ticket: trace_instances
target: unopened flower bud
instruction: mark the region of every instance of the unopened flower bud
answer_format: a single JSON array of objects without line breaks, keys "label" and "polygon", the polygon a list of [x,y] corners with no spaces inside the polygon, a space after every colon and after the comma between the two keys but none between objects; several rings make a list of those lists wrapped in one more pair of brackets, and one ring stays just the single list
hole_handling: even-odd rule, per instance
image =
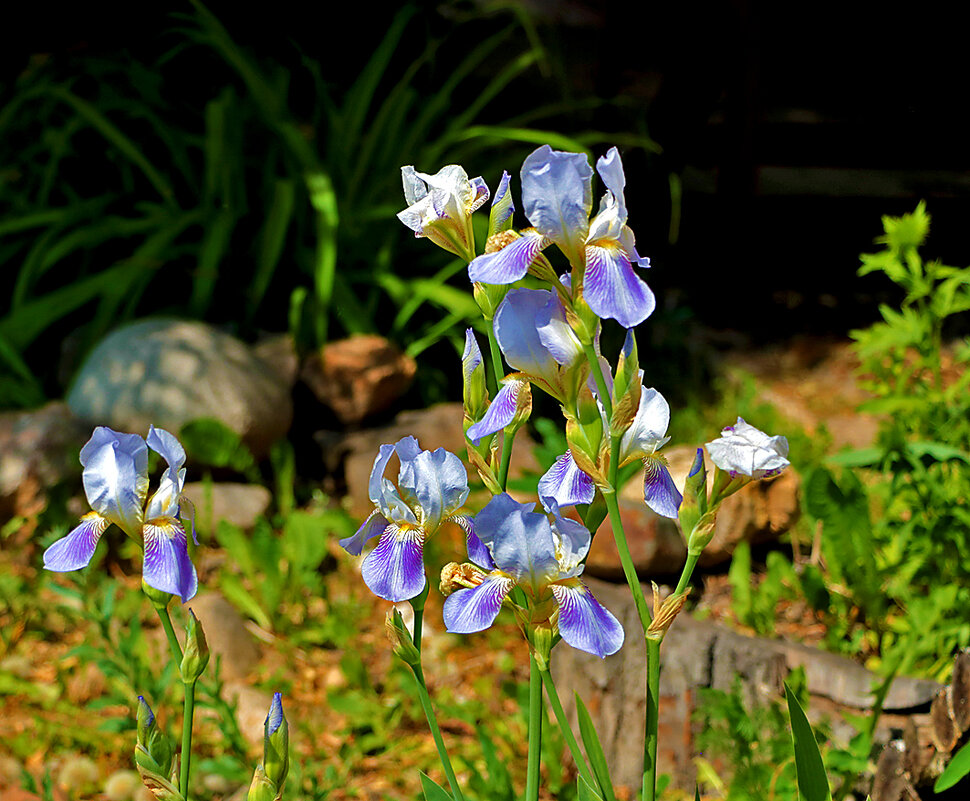
[{"label": "unopened flower bud", "polygon": [[278,789],[268,778],[262,765],[258,765],[254,772],[253,779],[250,786],[247,797],[247,801],[278,801],[282,796],[282,791]]},{"label": "unopened flower bud", "polygon": [[412,636],[406,627],[400,612],[395,608],[387,612],[385,619],[385,630],[394,652],[404,663],[415,666],[420,663],[420,653],[415,644]]},{"label": "unopened flower bud", "polygon": [[180,668],[183,682],[190,685],[195,682],[203,672],[208,663],[210,656],[209,650],[203,629],[191,608],[186,625],[186,636],[184,653]]},{"label": "unopened flower bud", "polygon": [[548,622],[530,628],[527,635],[530,643],[533,656],[539,669],[546,672],[549,668],[554,635],[553,631]]},{"label": "unopened flower bud", "polygon": [[[512,218],[514,211],[514,206],[511,193],[509,189],[510,177],[508,171],[504,171],[498,187],[492,200],[489,217],[489,241],[498,234],[508,232],[512,225]],[[487,242],[486,247],[486,253],[494,251],[489,251]]]},{"label": "unopened flower bud", "polygon": [[143,697],[139,695],[136,716],[136,745],[134,751],[135,764],[143,783],[153,794],[158,801],[181,801],[182,798],[171,778],[173,767],[173,754],[171,745],[168,739],[158,727],[153,712]]},{"label": "unopened flower bud", "polygon": [[465,334],[465,344],[462,360],[464,417],[469,421],[475,421],[481,419],[485,412],[487,395],[485,377],[485,371],[482,354],[472,330],[468,328]]},{"label": "unopened flower bud", "polygon": [[491,321],[500,304],[510,290],[512,285],[487,284],[476,282],[473,285],[473,296],[486,321]]},{"label": "unopened flower bud", "polygon": [[264,723],[264,757],[262,766],[266,776],[276,787],[278,792],[277,799],[281,796],[289,765],[288,740],[288,723],[283,712],[281,693],[277,692],[274,696],[267,716]]},{"label": "unopened flower bud", "polygon": [[700,517],[687,534],[688,553],[692,555],[699,555],[710,542],[713,537],[717,511],[717,505]]},{"label": "unopened flower bud", "polygon": [[647,639],[662,640],[673,621],[686,602],[690,589],[678,595],[671,595],[661,601],[657,584],[652,582],[653,594],[653,619],[647,630],[646,635]]},{"label": "unopened flower bud", "polygon": [[688,535],[692,532],[699,519],[707,510],[708,503],[707,492],[707,476],[703,448],[698,448],[690,470],[685,482],[682,502],[678,511],[678,516],[682,532]]}]

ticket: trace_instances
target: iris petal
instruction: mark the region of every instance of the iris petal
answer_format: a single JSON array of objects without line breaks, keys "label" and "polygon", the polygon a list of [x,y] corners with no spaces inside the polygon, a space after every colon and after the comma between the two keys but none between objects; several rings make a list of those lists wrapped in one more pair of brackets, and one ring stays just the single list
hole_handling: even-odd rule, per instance
[{"label": "iris petal", "polygon": [[416,440],[412,437],[405,437],[395,445],[387,444],[381,445],[373,466],[368,485],[368,493],[370,498],[377,506],[385,517],[396,522],[404,522],[413,523],[417,522],[414,515],[401,498],[395,485],[383,476],[388,463],[396,450],[402,451],[406,454],[421,452]]},{"label": "iris petal", "polygon": [[488,549],[474,531],[474,519],[464,516],[457,516],[450,518],[466,532],[466,548],[469,559],[475,564],[487,570],[493,570],[495,566]]},{"label": "iris petal", "polygon": [[83,517],[80,524],[65,536],[52,544],[44,553],[44,568],[56,572],[64,572],[76,570],[87,566],[94,554],[98,541],[110,522],[93,511]]},{"label": "iris petal", "polygon": [[523,207],[528,219],[539,232],[553,240],[563,251],[571,263],[581,263],[582,249],[589,227],[589,214],[592,204],[592,169],[585,154],[554,151],[548,144],[537,149],[526,158],[521,168],[522,197]]},{"label": "iris petal", "polygon": [[538,495],[547,509],[546,498],[554,499],[559,507],[591,503],[595,496],[595,487],[591,478],[577,466],[570,451],[559,457],[549,470],[540,479],[538,485]]},{"label": "iris petal", "polygon": [[531,376],[536,376],[543,379],[552,386],[557,385],[559,368],[555,359],[542,341],[537,330],[537,318],[553,294],[547,290],[513,289],[505,297],[497,310],[494,320],[494,331],[505,358],[512,367]]},{"label": "iris petal", "polygon": [[499,612],[503,601],[511,589],[512,583],[509,579],[502,576],[487,576],[480,586],[473,589],[461,589],[446,597],[443,608],[443,618],[448,632],[455,633],[471,633],[481,631],[487,628],[493,623]]},{"label": "iris petal", "polygon": [[558,584],[551,587],[559,606],[558,628],[563,638],[569,645],[602,658],[619,650],[624,640],[624,632],[618,620],[596,600],[586,587],[580,581],[567,585]]},{"label": "iris petal", "polygon": [[383,533],[383,532],[391,523],[376,509],[367,518],[354,535],[339,540],[339,544],[351,555],[359,556],[368,540]]},{"label": "iris petal", "polygon": [[621,248],[607,240],[601,240],[604,244],[587,246],[586,251],[587,258],[583,289],[584,296],[591,309],[601,318],[615,319],[625,328],[632,328],[644,321],[654,311],[656,304],[653,292],[634,272],[630,261]]},{"label": "iris petal", "polygon": [[144,440],[139,435],[118,433],[107,427],[97,427],[80,453],[80,461],[84,467],[83,482],[87,498],[92,509],[118,526],[133,538],[137,538],[143,521],[143,508],[148,486],[147,467],[147,447]]},{"label": "iris petal", "polygon": [[468,428],[466,435],[473,445],[477,446],[483,438],[499,432],[512,422],[517,410],[517,398],[524,382],[513,380],[504,384],[486,411],[482,419]]},{"label": "iris petal", "polygon": [[362,577],[367,586],[378,596],[393,602],[405,601],[418,595],[425,586],[425,575],[423,561],[423,537],[418,529],[402,529],[392,525],[385,530],[378,544],[365,559],[362,565]]},{"label": "iris petal", "polygon": [[475,532],[488,549],[497,568],[518,580],[526,579],[538,584],[549,576],[558,575],[558,564],[552,529],[546,516],[532,511],[533,505],[516,503],[506,492],[495,497],[475,516]]},{"label": "iris petal", "polygon": [[185,471],[183,467],[186,457],[184,449],[176,437],[167,431],[151,426],[146,442],[149,447],[164,458],[169,466],[160,481],[158,490],[151,497],[145,512],[145,517],[150,520],[161,517],[176,517],[179,512],[180,498],[185,479]]},{"label": "iris petal", "polygon": [[645,458],[644,463],[644,499],[648,507],[658,514],[673,519],[677,519],[679,507],[683,499],[674,482],[665,464],[658,458]]},{"label": "iris petal", "polygon": [[642,388],[638,409],[634,419],[621,440],[620,455],[621,463],[630,458],[650,456],[667,441],[666,433],[670,418],[669,405],[660,392],[653,388]]},{"label": "iris petal", "polygon": [[401,469],[399,475],[398,486],[404,498],[412,502],[411,507],[419,519],[419,523],[425,530],[426,535],[432,534],[439,526],[443,518],[450,516],[461,507],[468,495],[467,474],[459,458],[442,447],[432,451],[419,451],[413,455],[401,453]]},{"label": "iris petal", "polygon": [[468,267],[469,279],[473,282],[504,285],[513,283],[523,278],[540,251],[549,242],[542,236],[534,232],[527,232],[496,252],[483,254],[472,260]]},{"label": "iris petal", "polygon": [[196,594],[198,586],[197,573],[188,555],[186,534],[179,522],[172,518],[158,520],[145,524],[143,530],[144,546],[143,577],[146,584],[159,590],[179,596],[184,604]]}]

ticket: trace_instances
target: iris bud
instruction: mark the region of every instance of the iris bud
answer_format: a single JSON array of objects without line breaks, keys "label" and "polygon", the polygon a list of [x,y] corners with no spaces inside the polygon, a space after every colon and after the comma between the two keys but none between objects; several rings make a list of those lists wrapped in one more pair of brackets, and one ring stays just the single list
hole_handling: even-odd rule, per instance
[{"label": "iris bud", "polygon": [[193,684],[200,677],[209,661],[210,655],[204,632],[201,625],[190,608],[188,619],[186,623],[186,636],[184,653],[180,668],[183,682],[187,684]]},{"label": "iris bud", "polygon": [[399,611],[395,607],[385,615],[385,629],[395,654],[408,665],[415,666],[420,663],[420,653],[414,643],[412,636],[406,627]]},{"label": "iris bud", "polygon": [[706,480],[707,476],[703,448],[698,448],[684,487],[683,498],[678,511],[678,516],[682,532],[689,535],[693,530],[699,519],[707,510],[708,505]]},{"label": "iris bud", "polygon": [[143,783],[159,801],[183,801],[173,779],[173,773],[178,769],[173,763],[173,754],[170,742],[157,725],[154,714],[143,697],[139,696],[136,717],[136,745],[134,751],[135,764]]},{"label": "iris bud", "polygon": [[277,798],[281,797],[284,784],[288,771],[288,723],[282,710],[281,693],[274,693],[270,709],[264,724],[264,754],[263,767],[266,777],[277,787],[278,793]]}]

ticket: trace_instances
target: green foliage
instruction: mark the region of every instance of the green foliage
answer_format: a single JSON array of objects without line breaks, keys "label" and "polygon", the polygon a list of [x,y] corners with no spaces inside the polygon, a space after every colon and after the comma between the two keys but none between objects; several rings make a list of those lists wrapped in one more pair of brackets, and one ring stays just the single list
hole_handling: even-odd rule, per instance
[{"label": "green foliage", "polygon": [[238,434],[217,419],[209,418],[200,418],[184,424],[179,432],[179,439],[185,449],[188,461],[196,465],[203,465],[218,468],[227,468],[243,475],[251,482],[258,483],[260,478],[255,459]]},{"label": "green foliage", "polygon": [[798,597],[801,583],[792,565],[782,553],[773,551],[768,554],[766,560],[766,572],[755,591],[752,581],[751,554],[749,542],[741,541],[733,553],[728,575],[732,593],[732,609],[739,622],[754,629],[760,635],[769,636],[774,634],[777,604],[784,598]]},{"label": "green foliage", "polygon": [[785,689],[791,727],[799,797],[805,801],[831,801],[831,794],[823,761],[814,732],[806,717],[804,710],[792,690],[786,685]]},{"label": "green foliage", "polygon": [[575,696],[580,733],[582,741],[590,766],[599,786],[597,796],[608,801],[615,801],[612,781],[606,759],[591,717],[582,699],[577,692]]},{"label": "green foliage", "polygon": [[954,786],[963,780],[970,772],[970,742],[959,749],[951,758],[943,772],[937,779],[932,790],[936,793],[940,793]]}]

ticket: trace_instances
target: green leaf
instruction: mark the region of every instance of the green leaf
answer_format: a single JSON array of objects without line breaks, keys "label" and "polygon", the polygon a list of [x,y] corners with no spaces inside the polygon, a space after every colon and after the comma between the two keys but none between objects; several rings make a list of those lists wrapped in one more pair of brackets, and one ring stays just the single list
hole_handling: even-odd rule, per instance
[{"label": "green leaf", "polygon": [[198,418],[183,425],[179,433],[179,437],[191,461],[213,467],[228,468],[243,474],[257,483],[260,479],[255,459],[238,434],[219,420],[212,418]]},{"label": "green leaf", "polygon": [[831,794],[823,762],[814,733],[801,706],[786,682],[785,686],[791,725],[798,787],[802,801],[830,801]]},{"label": "green leaf", "polygon": [[419,771],[422,788],[425,801],[453,801],[452,796],[445,790],[424,773]]},{"label": "green leaf", "polygon": [[577,797],[578,801],[602,801],[602,797],[596,788],[591,787],[582,775],[577,777]]},{"label": "green leaf", "polygon": [[576,693],[577,714],[581,738],[592,770],[600,786],[602,797],[607,801],[615,801],[615,796],[607,762],[594,725],[587,709],[581,697]]},{"label": "green leaf", "polygon": [[940,793],[952,787],[962,780],[970,771],[970,743],[967,743],[952,757],[943,772],[936,781],[933,789],[935,793]]},{"label": "green leaf", "polygon": [[245,588],[237,576],[223,573],[220,580],[220,587],[225,597],[245,614],[252,618],[258,625],[267,630],[273,630],[273,623],[259,604]]}]

